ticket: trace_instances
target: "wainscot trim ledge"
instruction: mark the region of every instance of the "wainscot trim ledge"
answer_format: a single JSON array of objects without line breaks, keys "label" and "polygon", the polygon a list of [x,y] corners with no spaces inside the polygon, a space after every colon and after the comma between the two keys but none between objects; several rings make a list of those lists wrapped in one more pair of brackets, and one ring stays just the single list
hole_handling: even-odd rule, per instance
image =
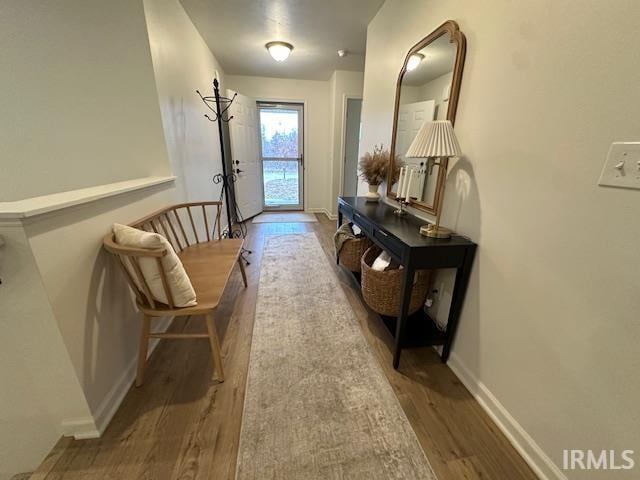
[{"label": "wainscot trim ledge", "polygon": [[125,193],[175,181],[176,176],[152,176],[69,191],[41,196],[10,202],[0,202],[0,220],[10,220],[23,219],[91,202]]}]

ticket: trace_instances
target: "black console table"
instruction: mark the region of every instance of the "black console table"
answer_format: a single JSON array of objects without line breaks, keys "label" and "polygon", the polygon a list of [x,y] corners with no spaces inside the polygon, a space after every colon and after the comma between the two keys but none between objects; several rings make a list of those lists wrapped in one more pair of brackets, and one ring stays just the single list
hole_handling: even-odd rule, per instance
[{"label": "black console table", "polygon": [[338,197],[338,228],[345,217],[359,227],[365,235],[391,255],[405,270],[403,282],[400,314],[395,324],[395,344],[393,358],[393,367],[398,368],[402,349],[407,346],[409,340],[412,344],[416,344],[416,339],[407,339],[407,315],[415,271],[422,269],[456,268],[457,271],[446,330],[441,332],[430,318],[420,319],[420,323],[426,323],[427,328],[420,328],[423,337],[419,343],[425,345],[443,345],[441,359],[444,364],[448,360],[467,288],[477,245],[466,237],[454,236],[448,239],[436,239],[423,236],[419,233],[419,227],[426,222],[410,214],[399,216],[393,213],[395,208],[383,202],[366,202],[364,197]]}]

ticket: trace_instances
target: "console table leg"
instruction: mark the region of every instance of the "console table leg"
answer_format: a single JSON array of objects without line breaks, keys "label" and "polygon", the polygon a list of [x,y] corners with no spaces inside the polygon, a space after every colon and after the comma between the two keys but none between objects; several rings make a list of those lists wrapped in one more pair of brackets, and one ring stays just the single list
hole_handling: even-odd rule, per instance
[{"label": "console table leg", "polygon": [[445,338],[441,358],[442,363],[446,363],[449,357],[453,340],[457,327],[470,276],[472,264],[475,256],[476,247],[474,246],[468,249],[465,255],[464,262],[457,270],[449,315],[447,325]]},{"label": "console table leg", "polygon": [[393,359],[393,367],[397,370],[399,366],[402,347],[404,340],[407,318],[409,307],[413,286],[415,270],[408,261],[406,266],[404,266],[405,272],[403,280],[402,296],[400,314],[397,320],[395,339],[395,345]]},{"label": "console table leg", "polygon": [[[343,216],[342,212],[340,211],[340,207],[338,204],[338,212],[337,225],[337,229],[338,229],[342,226]],[[339,255],[336,251],[336,264],[340,265],[339,264]]]}]

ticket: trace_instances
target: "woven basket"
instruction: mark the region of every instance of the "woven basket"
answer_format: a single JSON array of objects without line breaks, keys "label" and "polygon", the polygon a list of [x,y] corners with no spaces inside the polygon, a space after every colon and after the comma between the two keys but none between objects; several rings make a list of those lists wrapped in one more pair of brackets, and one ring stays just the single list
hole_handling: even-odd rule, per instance
[{"label": "woven basket", "polygon": [[[381,252],[380,248],[374,245],[367,250],[362,257],[361,264],[361,281],[362,295],[368,306],[381,315],[397,317],[400,313],[400,306],[402,294],[402,282],[404,274],[404,268],[393,269],[385,271],[375,271],[370,267]],[[418,270],[415,275],[415,279],[410,302],[408,314],[412,314],[418,311],[424,303],[428,292],[430,270]]]},{"label": "woven basket", "polygon": [[361,272],[361,259],[366,250],[373,244],[367,237],[363,236],[345,241],[339,253],[339,260],[341,264],[353,272]]}]

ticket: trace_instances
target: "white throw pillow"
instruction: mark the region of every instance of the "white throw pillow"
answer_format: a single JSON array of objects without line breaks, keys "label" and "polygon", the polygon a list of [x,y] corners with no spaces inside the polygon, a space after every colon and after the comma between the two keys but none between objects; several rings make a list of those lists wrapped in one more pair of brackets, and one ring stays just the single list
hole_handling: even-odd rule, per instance
[{"label": "white throw pillow", "polygon": [[[120,246],[147,249],[156,249],[163,248],[167,250],[167,254],[160,258],[165,272],[168,285],[176,307],[196,306],[196,294],[182,263],[168,240],[159,234],[145,231],[119,224],[114,224],[113,229],[116,243]],[[155,258],[148,257],[139,259],[140,270],[148,286],[153,299],[168,305],[168,299],[165,293],[159,268]],[[137,286],[142,290],[136,274],[129,267],[128,262],[125,262]]]}]

